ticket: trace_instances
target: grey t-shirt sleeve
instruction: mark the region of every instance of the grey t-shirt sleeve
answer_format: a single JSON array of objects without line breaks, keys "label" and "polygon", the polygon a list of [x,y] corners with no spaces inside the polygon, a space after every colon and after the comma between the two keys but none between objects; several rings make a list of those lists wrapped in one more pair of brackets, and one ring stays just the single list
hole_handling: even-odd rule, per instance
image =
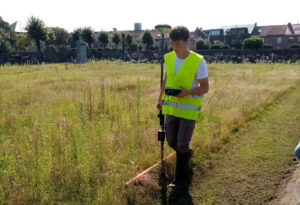
[{"label": "grey t-shirt sleeve", "polygon": [[199,80],[197,79],[202,79],[208,77],[207,67],[204,59],[201,60],[196,72],[196,79]]},{"label": "grey t-shirt sleeve", "polygon": [[163,68],[164,72],[166,72],[166,71],[165,62]]}]

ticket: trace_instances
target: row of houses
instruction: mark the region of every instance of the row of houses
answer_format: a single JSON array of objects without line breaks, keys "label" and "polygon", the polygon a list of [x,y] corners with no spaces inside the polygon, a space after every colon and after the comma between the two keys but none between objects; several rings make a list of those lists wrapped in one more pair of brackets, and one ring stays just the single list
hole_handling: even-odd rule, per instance
[{"label": "row of houses", "polygon": [[206,39],[213,44],[220,42],[222,42],[228,45],[232,48],[240,48],[242,42],[245,38],[252,37],[261,37],[264,44],[269,44],[275,49],[288,49],[293,44],[300,43],[300,24],[293,24],[289,23],[285,25],[280,25],[258,26],[256,22],[255,24],[242,25],[228,26],[216,29],[203,30],[202,28],[197,28],[195,31],[199,37]]},{"label": "row of houses", "polygon": [[[215,44],[221,42],[229,46],[234,49],[238,49],[242,47],[242,43],[244,39],[251,37],[261,37],[264,44],[267,44],[271,46],[275,49],[288,49],[291,45],[296,44],[300,44],[300,24],[293,24],[289,23],[285,25],[280,25],[258,26],[256,22],[253,24],[227,26],[221,27],[223,28],[205,30],[197,27],[194,31],[190,32],[190,41],[189,48],[195,51],[197,40],[200,38],[205,39],[211,43],[211,44]],[[122,31],[123,32],[129,33],[132,35],[136,42],[141,43],[141,38],[143,34],[143,30],[139,29],[134,29],[136,30]],[[161,35],[155,30],[150,30],[151,33],[154,39],[154,47],[161,47]],[[166,43],[168,46],[170,41],[168,35],[165,35]]]}]

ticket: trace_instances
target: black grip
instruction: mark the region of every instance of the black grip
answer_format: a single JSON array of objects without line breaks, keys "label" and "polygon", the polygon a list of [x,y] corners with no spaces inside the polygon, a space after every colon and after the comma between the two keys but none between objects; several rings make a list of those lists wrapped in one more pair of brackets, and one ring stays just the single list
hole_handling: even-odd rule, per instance
[{"label": "black grip", "polygon": [[168,95],[173,96],[177,96],[179,93],[180,95],[181,89],[171,88],[166,88],[165,90],[165,94]]}]

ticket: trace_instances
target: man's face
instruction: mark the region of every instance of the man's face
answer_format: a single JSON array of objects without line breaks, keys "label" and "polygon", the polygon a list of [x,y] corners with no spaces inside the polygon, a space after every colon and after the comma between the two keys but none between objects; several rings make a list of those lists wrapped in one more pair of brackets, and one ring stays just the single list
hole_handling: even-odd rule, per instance
[{"label": "man's face", "polygon": [[171,45],[173,49],[176,53],[180,53],[184,51],[188,48],[189,39],[185,40],[187,41],[180,40],[176,40],[176,41],[171,40]]}]

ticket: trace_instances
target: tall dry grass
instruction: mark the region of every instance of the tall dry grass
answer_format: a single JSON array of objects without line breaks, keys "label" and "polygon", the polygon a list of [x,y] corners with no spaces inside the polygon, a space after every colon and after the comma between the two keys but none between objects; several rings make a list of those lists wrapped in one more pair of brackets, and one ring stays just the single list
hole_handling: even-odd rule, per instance
[{"label": "tall dry grass", "polygon": [[[160,147],[156,137],[159,126],[155,105],[159,91],[160,66],[156,64],[136,64],[117,62],[102,61],[78,65],[62,64],[11,66],[0,67],[0,203],[11,204],[51,204],[55,203],[78,204],[124,204],[124,183],[137,173],[151,165],[160,158]],[[204,99],[203,111],[199,118],[192,140],[192,146],[196,152],[195,162],[200,170],[210,154],[218,150],[227,139],[228,134],[258,109],[269,103],[279,94],[299,81],[300,65],[282,64],[252,64],[212,64],[208,66],[210,85],[210,90]],[[171,149],[167,148],[166,152],[170,153]]]}]

